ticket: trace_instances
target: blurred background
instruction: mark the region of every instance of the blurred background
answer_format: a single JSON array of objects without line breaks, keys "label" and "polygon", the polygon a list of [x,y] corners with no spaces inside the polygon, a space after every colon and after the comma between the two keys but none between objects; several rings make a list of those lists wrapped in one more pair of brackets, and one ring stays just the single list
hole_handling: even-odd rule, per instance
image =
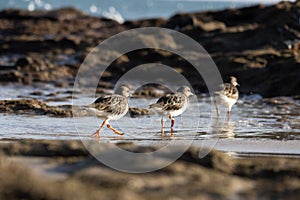
[{"label": "blurred background", "polygon": [[25,9],[30,11],[39,10],[50,10],[65,7],[74,7],[88,14],[96,16],[102,16],[114,19],[121,23],[127,20],[131,20],[160,17],[167,18],[179,12],[191,12],[213,10],[217,10],[229,8],[238,8],[252,5],[260,3],[268,5],[279,2],[279,0],[132,0],[128,1],[120,0],[67,0],[63,1],[59,0],[2,0],[0,3],[0,9],[14,8],[19,9]]}]

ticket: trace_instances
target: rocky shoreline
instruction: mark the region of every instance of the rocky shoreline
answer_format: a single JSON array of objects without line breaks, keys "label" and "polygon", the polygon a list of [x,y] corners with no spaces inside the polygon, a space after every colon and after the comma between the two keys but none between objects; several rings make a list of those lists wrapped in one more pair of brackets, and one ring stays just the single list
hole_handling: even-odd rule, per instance
[{"label": "rocky shoreline", "polygon": [[[177,30],[189,36],[201,44],[210,54],[224,79],[234,75],[238,78],[240,94],[260,94],[258,99],[251,101],[251,96],[247,96],[251,105],[261,108],[267,106],[281,110],[293,117],[289,118],[282,114],[277,120],[283,123],[291,122],[291,128],[299,128],[299,117],[300,81],[299,77],[300,71],[300,0],[293,2],[282,2],[272,6],[264,6],[260,5],[246,8],[209,12],[178,14],[168,19],[150,19],[131,21],[120,24],[111,20],[89,16],[71,7],[52,11],[42,11],[6,10],[0,11],[0,85],[8,85],[33,86],[30,90],[20,92],[20,96],[14,95],[12,99],[0,100],[0,114],[6,116],[26,115],[25,117],[45,115],[50,119],[72,117],[74,107],[68,102],[77,95],[71,90],[78,70],[84,59],[97,44],[113,35],[129,29],[143,27],[161,27]],[[116,171],[102,164],[92,157],[80,140],[26,140],[1,139],[0,144],[0,199],[127,199],[134,200],[165,199],[169,200],[192,199],[298,199],[300,194],[300,158],[296,155],[276,155],[244,156],[213,150],[204,158],[198,159],[199,148],[191,146],[177,161],[158,171],[141,174],[130,174]],[[208,92],[202,79],[195,78],[192,66],[180,57],[169,52],[153,49],[129,52],[112,63],[99,81],[97,93],[109,93],[115,81],[134,66],[152,62],[168,65],[184,75],[196,89],[197,94]],[[148,85],[136,91],[133,98],[160,97],[166,88]],[[160,146],[138,146],[132,143],[116,143],[117,146],[131,152],[141,153],[158,150]],[[148,109],[133,107],[128,111],[132,118],[152,114]],[[60,91],[43,90],[39,85],[48,84],[64,89]],[[110,153],[110,144],[99,142],[103,150]],[[145,43],[156,41],[153,37],[142,38]],[[197,59],[200,55],[196,52],[191,52],[191,58]],[[170,40],[160,40],[162,44],[169,45]],[[95,115],[87,112],[79,115]],[[57,100],[58,104],[49,104]],[[242,99],[246,105],[248,100]]]},{"label": "rocky shoreline", "polygon": [[[118,172],[103,165],[93,158],[89,154],[80,141],[49,141],[41,140],[11,141],[0,142],[0,184],[0,199],[81,199],[99,199],[99,195],[104,199],[155,199],[159,198],[170,199],[217,199],[295,199],[299,198],[300,184],[300,160],[296,158],[264,157],[246,157],[234,158],[225,153],[212,151],[203,159],[198,158],[199,149],[191,146],[178,160],[169,166],[154,172],[142,174],[134,174]],[[117,145],[130,152],[148,152],[158,150],[158,146],[142,147],[129,143]],[[98,144],[103,146],[104,151],[110,151],[107,147],[112,144]]]},{"label": "rocky shoreline", "polygon": [[[45,102],[33,99],[22,99],[18,100],[0,100],[0,113],[12,114],[16,114],[21,115],[19,114],[35,116],[40,115],[46,115],[52,117],[72,117],[73,115],[73,110],[75,109],[77,113],[76,112],[77,117],[78,115],[83,116],[94,116],[95,114],[94,112],[86,110],[86,109],[70,105],[50,106],[45,103]],[[154,112],[150,110],[145,108],[135,107],[130,107],[129,110],[129,115],[134,118],[135,117],[143,116],[147,115],[151,115],[155,114]]]},{"label": "rocky shoreline", "polygon": [[[168,19],[149,19],[134,21],[126,21],[123,25],[107,19],[92,17],[72,8],[68,8],[51,11],[40,11],[30,12],[22,10],[4,10],[0,12],[0,80],[1,84],[12,83],[18,83],[33,85],[38,82],[45,83],[51,83],[57,86],[62,87],[73,85],[78,68],[91,49],[99,43],[113,35],[129,29],[141,27],[163,27],[177,30],[189,36],[201,44],[210,54],[225,80],[232,75],[237,76],[241,85],[240,89],[241,93],[246,94],[258,93],[266,97],[300,95],[300,65],[299,50],[300,26],[299,22],[300,12],[300,1],[293,2],[283,2],[270,6],[264,6],[260,5],[241,9],[231,9],[220,11],[183,14],[178,14]],[[111,88],[113,83],[123,74],[134,66],[149,62],[158,62],[172,67],[186,76],[193,86],[200,92],[207,92],[204,82],[193,75],[193,70],[184,60],[175,55],[158,50],[142,50],[131,52],[122,56],[110,65],[104,78],[98,84],[103,88]],[[143,38],[144,42],[155,41],[155,38]],[[171,41],[163,40],[159,42],[169,43]],[[196,57],[198,52],[194,52]]]},{"label": "rocky shoreline", "polygon": [[[93,116],[96,114],[93,112],[88,110],[83,107],[68,105],[49,106],[43,101],[35,99],[20,99],[16,100],[0,100],[0,113],[13,114],[18,114],[18,115],[22,114],[31,116],[42,115],[46,115],[52,117],[73,117],[73,112],[76,111],[76,116]],[[300,97],[296,96],[293,98],[279,97],[269,98],[265,98],[251,103],[259,106],[270,106],[275,107],[281,109],[286,109],[290,110],[290,115],[295,115],[295,116],[299,115],[299,111],[300,105],[296,102]],[[150,115],[156,114],[151,110],[146,108],[136,107],[130,107],[128,113],[132,118]]]}]

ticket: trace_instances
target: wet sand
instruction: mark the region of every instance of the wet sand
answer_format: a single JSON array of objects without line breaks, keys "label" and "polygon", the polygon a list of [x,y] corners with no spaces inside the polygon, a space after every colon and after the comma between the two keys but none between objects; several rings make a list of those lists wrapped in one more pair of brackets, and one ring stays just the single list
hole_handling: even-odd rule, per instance
[{"label": "wet sand", "polygon": [[[300,184],[299,173],[300,160],[295,158],[265,157],[247,157],[233,158],[227,154],[213,150],[203,159],[198,159],[198,148],[190,147],[176,162],[165,168],[154,172],[142,174],[134,174],[118,172],[103,165],[90,156],[80,141],[28,141],[1,141],[0,146],[1,157],[0,164],[1,190],[0,195],[1,199],[75,199],[99,199],[99,195],[104,199],[155,199],[159,198],[168,199],[266,199],[297,199],[299,195]],[[131,151],[148,152],[149,147],[139,147],[132,144],[122,144],[122,148]],[[102,144],[104,152],[109,144]],[[155,150],[158,148],[153,146],[149,149]]]}]

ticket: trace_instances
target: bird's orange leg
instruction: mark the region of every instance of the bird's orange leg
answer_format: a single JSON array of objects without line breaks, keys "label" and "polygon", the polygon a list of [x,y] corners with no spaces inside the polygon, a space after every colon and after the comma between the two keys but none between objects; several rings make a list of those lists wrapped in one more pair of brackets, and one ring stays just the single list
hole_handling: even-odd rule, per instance
[{"label": "bird's orange leg", "polygon": [[111,126],[110,124],[107,124],[107,127],[113,131],[115,133],[119,135],[124,135],[124,133],[119,131]]},{"label": "bird's orange leg", "polygon": [[174,137],[174,130],[175,129],[171,128],[171,132],[170,139],[173,139]]},{"label": "bird's orange leg", "polygon": [[171,127],[172,129],[175,123],[175,119],[170,115],[169,114],[169,118],[171,121]]},{"label": "bird's orange leg", "polygon": [[230,121],[230,111],[228,109],[227,114],[227,120]]},{"label": "bird's orange leg", "polygon": [[100,132],[101,132],[103,128],[106,123],[106,120],[104,120],[100,127],[92,136],[93,137],[101,138],[100,137]]}]

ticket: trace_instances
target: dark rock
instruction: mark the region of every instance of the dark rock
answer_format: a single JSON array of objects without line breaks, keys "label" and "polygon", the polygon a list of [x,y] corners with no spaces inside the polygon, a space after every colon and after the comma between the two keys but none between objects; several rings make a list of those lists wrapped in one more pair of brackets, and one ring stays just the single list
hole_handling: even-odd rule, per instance
[{"label": "dark rock", "polygon": [[[73,108],[78,116],[93,116],[95,113],[89,110],[84,107],[72,107],[71,105],[53,106],[48,106],[45,102],[51,101],[65,101],[73,97],[69,96],[68,97],[54,98],[48,98],[44,102],[33,99],[9,100],[0,100],[0,113],[18,114],[35,115],[47,115],[53,117],[72,117]],[[138,117],[156,114],[154,112],[148,109],[142,108],[134,107],[129,109],[129,113],[131,117]],[[35,92],[30,95],[40,95],[40,92]],[[46,96],[52,96],[52,94],[50,94]],[[54,93],[53,96],[56,96]],[[21,96],[18,98],[22,98]]]},{"label": "dark rock", "polygon": [[30,94],[30,95],[39,96],[43,95],[43,92],[41,91],[36,91],[31,93]]},{"label": "dark rock", "polygon": [[140,88],[137,89],[132,96],[134,98],[147,98],[152,97],[157,98],[161,97],[166,93],[168,93],[173,92],[168,89],[159,85],[155,84],[147,84],[149,85],[145,85]]},{"label": "dark rock", "polygon": [[164,26],[167,28],[169,28],[177,30],[183,30],[194,29],[194,28],[199,30],[202,32],[209,32],[213,31],[224,30],[226,29],[226,25],[222,22],[211,20],[204,21],[196,16],[192,14],[188,15],[184,14],[178,14],[169,19],[167,23]]},{"label": "dark rock", "polygon": [[21,83],[23,78],[22,73],[21,73],[17,71],[14,70],[12,71],[5,72],[0,74],[0,82],[18,82],[16,83],[20,82]]},{"label": "dark rock", "polygon": [[15,65],[19,67],[24,67],[29,65],[33,63],[33,62],[32,58],[28,57],[25,57],[18,59]]},{"label": "dark rock", "polygon": [[[134,21],[128,21],[123,24],[119,24],[112,20],[89,16],[73,8],[68,8],[51,11],[36,11],[32,12],[21,10],[4,10],[0,12],[0,46],[1,56],[14,58],[16,54],[21,56],[9,65],[13,67],[1,67],[0,82],[4,83],[11,82],[17,82],[27,84],[31,84],[35,82],[57,83],[63,87],[73,84],[77,71],[84,59],[96,45],[100,42],[122,31],[134,28],[154,26],[175,29],[191,37],[203,46],[210,54],[216,63],[223,78],[227,79],[230,75],[236,75],[241,85],[240,89],[241,93],[258,93],[266,97],[289,95],[300,95],[298,79],[300,55],[299,49],[300,27],[299,21],[300,11],[299,1],[293,2],[284,1],[272,6],[264,6],[260,5],[237,9],[230,9],[212,12],[188,13],[177,14],[169,19],[149,19]],[[134,67],[145,63],[154,62],[168,65],[184,75],[193,86],[197,92],[207,92],[206,85],[202,79],[188,62],[173,53],[154,49],[129,52],[110,64],[100,82],[115,83],[121,76]],[[172,49],[180,48],[171,35],[167,35],[157,38],[145,35],[135,41],[159,47],[168,47]],[[188,55],[195,59],[199,59],[199,52],[189,52]],[[107,56],[114,56],[118,52],[112,50]],[[122,41],[121,46],[133,41]],[[92,80],[100,78],[91,76]]]},{"label": "dark rock", "polygon": [[155,114],[154,112],[148,109],[135,107],[130,107],[129,109],[129,113],[132,118],[143,116],[146,116]]},{"label": "dark rock", "polygon": [[22,100],[1,100],[0,103],[0,112],[3,113],[25,114],[46,115],[58,117],[71,117],[72,115],[72,111],[71,106],[56,106],[58,107],[53,106],[49,106],[43,102],[36,100],[30,100],[24,99]]}]

